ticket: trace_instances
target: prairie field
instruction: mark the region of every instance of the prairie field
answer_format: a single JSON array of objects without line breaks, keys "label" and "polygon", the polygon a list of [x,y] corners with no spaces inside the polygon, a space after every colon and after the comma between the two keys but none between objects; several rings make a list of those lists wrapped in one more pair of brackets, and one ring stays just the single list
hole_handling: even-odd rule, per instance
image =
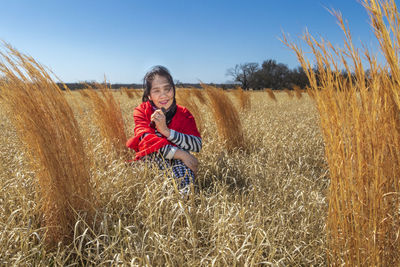
[{"label": "prairie field", "polygon": [[[63,92],[72,109],[82,135],[89,168],[90,185],[93,189],[93,216],[77,211],[68,241],[49,247],[44,237],[47,230],[38,202],[40,198],[35,170],[31,166],[32,157],[27,156],[29,148],[21,141],[10,118],[11,112],[2,103],[0,113],[1,122],[0,147],[0,257],[2,265],[146,265],[201,266],[218,265],[240,266],[247,265],[327,265],[326,224],[328,207],[327,192],[329,182],[328,169],[324,156],[324,144],[320,129],[319,115],[313,100],[304,92],[300,99],[285,92],[275,92],[276,102],[267,91],[245,92],[247,99],[232,91],[224,93],[232,102],[237,109],[244,142],[242,148],[226,150],[226,140],[218,134],[217,123],[209,104],[202,102],[198,94],[205,96],[204,89],[194,94],[189,90],[185,90],[186,98],[181,96],[178,88],[178,99],[189,99],[197,108],[192,112],[201,130],[203,141],[202,151],[197,154],[200,166],[196,179],[197,191],[184,198],[175,188],[172,178],[141,162],[127,162],[134,156],[134,152],[119,154],[111,153],[96,121],[96,113],[88,100],[88,95],[82,92]],[[111,94],[120,105],[126,137],[133,136],[134,124],[132,114],[134,107],[141,103],[141,90],[116,90]]]},{"label": "prairie field", "polygon": [[130,160],[136,155],[125,147],[126,140],[134,135],[133,109],[141,103],[142,91],[125,88],[111,90],[106,83],[91,85],[80,91],[61,90],[45,67],[7,44],[3,44],[0,54],[0,213],[0,265],[67,266],[83,265],[160,266],[300,266],[322,265],[337,266],[400,266],[400,230],[400,67],[399,63],[400,39],[400,14],[394,1],[364,0],[363,4],[370,18],[371,26],[384,59],[382,63],[365,45],[362,50],[355,48],[349,28],[339,11],[331,10],[344,34],[343,46],[339,47],[322,38],[316,38],[308,32],[303,33],[301,45],[284,34],[281,42],[293,51],[307,76],[309,84],[304,90],[293,84],[293,90],[274,91],[268,88],[260,91],[224,90],[201,83],[202,89],[180,88],[176,90],[177,103],[188,108],[196,120],[203,142],[202,151],[196,155],[200,163],[195,183],[187,195],[181,193],[170,171],[162,172],[150,164]]}]

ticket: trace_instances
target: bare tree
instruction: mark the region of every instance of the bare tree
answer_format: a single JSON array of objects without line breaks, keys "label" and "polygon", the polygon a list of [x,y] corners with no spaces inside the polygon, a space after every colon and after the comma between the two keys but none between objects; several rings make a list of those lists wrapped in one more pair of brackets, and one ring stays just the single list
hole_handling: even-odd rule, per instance
[{"label": "bare tree", "polygon": [[234,68],[232,68],[228,69],[226,74],[227,76],[231,76],[233,77],[235,82],[240,82],[243,90],[248,90],[251,86],[255,74],[259,69],[259,64],[257,63],[246,63],[242,64],[236,64]]}]

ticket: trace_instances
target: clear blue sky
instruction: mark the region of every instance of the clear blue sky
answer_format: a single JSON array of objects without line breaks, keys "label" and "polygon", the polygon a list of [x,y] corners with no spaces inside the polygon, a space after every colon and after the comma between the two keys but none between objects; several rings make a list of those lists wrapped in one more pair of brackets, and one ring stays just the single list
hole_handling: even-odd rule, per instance
[{"label": "clear blue sky", "polygon": [[282,30],[294,37],[302,34],[306,26],[312,34],[321,35],[335,44],[342,44],[343,36],[333,17],[324,7],[339,9],[349,22],[355,43],[363,42],[370,46],[375,46],[376,42],[369,25],[367,13],[357,0],[250,0],[246,1],[228,0],[172,0],[168,1],[104,0],[1,0],[0,5],[0,38],[47,66],[65,82],[75,82],[87,80],[102,81],[105,74],[111,83],[140,83],[146,71],[153,65],[161,64],[169,68],[174,78],[183,82],[226,82],[231,78],[226,75],[226,70],[238,63],[253,62],[261,63],[269,58],[293,68],[299,65],[293,53],[284,46],[279,40]]}]

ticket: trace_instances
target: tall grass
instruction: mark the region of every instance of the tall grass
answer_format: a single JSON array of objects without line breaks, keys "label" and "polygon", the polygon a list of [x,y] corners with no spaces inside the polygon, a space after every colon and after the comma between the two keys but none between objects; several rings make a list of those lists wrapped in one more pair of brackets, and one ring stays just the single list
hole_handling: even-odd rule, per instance
[{"label": "tall grass", "polygon": [[[369,64],[370,74],[366,77],[360,53],[354,46],[348,27],[344,24],[341,14],[333,11],[346,38],[343,48],[334,48],[332,44],[324,40],[318,41],[307,32],[304,36],[304,40],[314,55],[319,71],[318,75],[312,71],[312,67],[304,52],[298,45],[291,43],[284,37],[284,42],[293,49],[307,74],[311,84],[312,95],[318,107],[325,144],[325,153],[330,173],[329,208],[327,222],[328,258],[330,264],[337,265],[344,264],[354,266],[398,266],[400,262],[400,241],[398,237],[400,231],[399,196],[400,158],[400,94],[398,89],[400,84],[400,70],[398,62],[398,51],[400,44],[399,15],[394,1],[386,1],[364,0],[363,4],[369,13],[372,26],[388,65],[382,67],[367,49],[362,52]],[[348,72],[356,74],[354,79],[341,75],[339,67],[344,67]]]},{"label": "tall grass", "polygon": [[291,99],[295,96],[294,95],[293,91],[286,88],[282,90],[287,94],[290,99]]},{"label": "tall grass", "polygon": [[72,239],[73,227],[79,211],[91,213],[94,199],[90,179],[89,169],[81,135],[76,121],[72,111],[59,88],[44,67],[37,63],[34,59],[19,52],[7,44],[3,44],[1,53],[0,72],[7,79],[0,84],[1,92],[4,97],[3,101],[9,110],[9,114],[20,139],[27,151],[29,156],[28,160],[35,172],[39,192],[37,200],[42,214],[38,214],[41,218],[46,231],[45,239],[48,246],[53,246],[60,242]]},{"label": "tall grass", "polygon": [[192,93],[192,95],[193,93],[202,105],[207,105],[207,100],[203,90],[195,88],[190,88]]},{"label": "tall grass", "polygon": [[302,97],[302,91],[299,86],[295,85],[293,85],[293,87],[295,94],[297,98],[297,99],[301,99]]},{"label": "tall grass", "polygon": [[132,92],[133,92],[135,97],[138,98],[142,98],[143,93],[143,89],[133,89]]},{"label": "tall grass", "polygon": [[309,87],[307,87],[304,89],[306,93],[307,93],[310,98],[314,99],[314,95],[312,89]]},{"label": "tall grass", "polygon": [[[272,105],[264,92],[251,91],[252,109],[240,115],[243,128],[251,139],[251,151],[244,153],[240,151],[225,152],[214,121],[211,107],[202,110],[206,132],[203,136],[203,148],[198,157],[200,164],[196,179],[201,190],[193,196],[193,201],[183,201],[179,193],[175,193],[171,180],[142,162],[128,164],[114,159],[112,155],[97,147],[87,148],[87,152],[95,157],[96,163],[92,170],[97,202],[96,219],[97,227],[90,227],[81,218],[75,219],[74,237],[71,243],[52,252],[45,249],[35,211],[35,195],[37,191],[32,185],[34,178],[31,172],[23,163],[24,152],[18,145],[14,132],[6,116],[8,112],[2,105],[0,111],[0,208],[0,257],[3,265],[27,266],[116,265],[128,266],[132,265],[217,266],[252,266],[322,266],[326,265],[326,252],[325,220],[327,211],[326,190],[328,183],[323,152],[323,142],[318,125],[318,114],[310,99],[304,94],[302,101],[292,101],[283,93],[276,93],[278,101]],[[76,90],[66,95],[80,126],[90,128],[82,135],[85,142],[96,143],[99,139],[97,126],[88,114],[91,109]],[[133,128],[132,109],[140,103],[140,99],[132,100],[113,91],[114,97],[119,97],[125,121]],[[77,107],[82,107],[84,113],[76,112]]]},{"label": "tall grass", "polygon": [[239,104],[240,107],[242,111],[249,110],[251,107],[251,101],[250,94],[249,92],[245,92],[241,87],[238,87],[234,92],[235,95],[238,100]]},{"label": "tall grass", "polygon": [[194,98],[193,97],[193,90],[197,90],[195,89],[177,89],[176,92],[176,98],[177,104],[181,105],[187,108],[191,113],[195,119],[199,132],[202,133],[204,130],[204,122],[201,111]]},{"label": "tall grass", "polygon": [[134,93],[129,89],[125,87],[121,87],[123,88],[120,88],[121,92],[124,92],[128,97],[129,98],[131,99],[135,97]]},{"label": "tall grass", "polygon": [[239,115],[238,111],[233,103],[223,90],[215,87],[209,86],[202,84],[203,88],[204,88],[209,100],[209,108],[211,109],[212,113],[217,126],[218,134],[221,140],[225,145],[228,150],[241,149],[246,149],[245,140],[243,132],[242,125]]},{"label": "tall grass", "polygon": [[277,99],[272,89],[268,88],[264,90],[268,93],[269,98],[276,102],[277,102]]},{"label": "tall grass", "polygon": [[116,156],[123,156],[127,152],[125,145],[127,139],[121,109],[119,104],[112,94],[111,89],[107,87],[107,83],[105,81],[104,84],[97,84],[97,89],[90,88],[86,92],[88,96],[87,98],[90,102],[93,110],[93,117],[95,122],[100,130],[101,134],[106,142],[107,149],[108,151],[116,154]]}]

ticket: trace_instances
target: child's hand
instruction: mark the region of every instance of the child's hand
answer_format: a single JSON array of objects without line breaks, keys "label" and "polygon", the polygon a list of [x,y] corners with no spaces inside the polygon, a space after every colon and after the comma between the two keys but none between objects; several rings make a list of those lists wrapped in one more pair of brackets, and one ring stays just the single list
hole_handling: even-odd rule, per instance
[{"label": "child's hand", "polygon": [[198,165],[198,159],[189,153],[180,149],[178,149],[175,153],[174,158],[182,160],[182,162],[196,174],[197,173]]},{"label": "child's hand", "polygon": [[168,138],[170,134],[170,131],[166,124],[166,118],[162,110],[158,109],[159,110],[155,110],[153,114],[151,116],[151,121],[154,121],[155,124],[158,132],[159,132],[163,135]]}]

